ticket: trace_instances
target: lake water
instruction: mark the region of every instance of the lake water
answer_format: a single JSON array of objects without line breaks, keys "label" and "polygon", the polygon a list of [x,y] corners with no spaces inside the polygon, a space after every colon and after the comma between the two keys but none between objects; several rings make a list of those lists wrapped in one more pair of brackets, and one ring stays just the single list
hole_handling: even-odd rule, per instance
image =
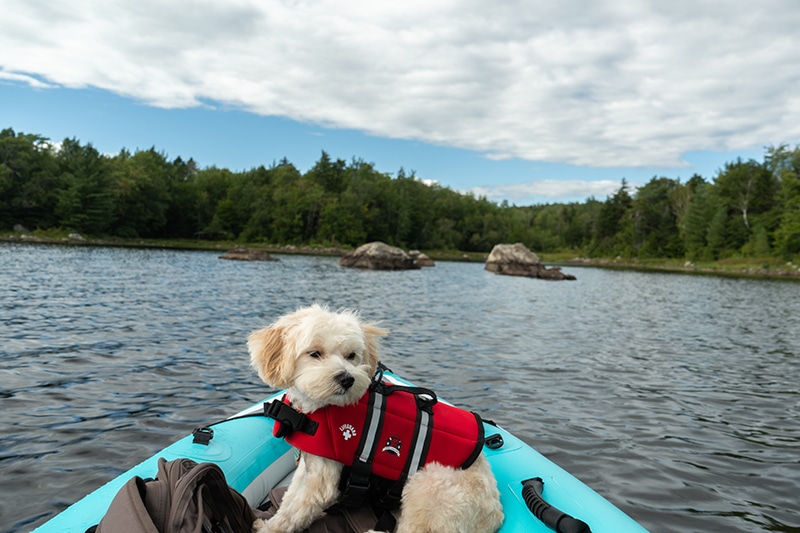
[{"label": "lake water", "polygon": [[278,263],[221,262],[219,253],[9,244],[0,245],[0,531],[28,531],[82,496],[203,423],[219,419],[260,400],[268,391],[250,370],[245,341],[249,332],[300,306],[316,302],[360,309],[364,317],[392,330],[384,342],[384,361],[394,370],[503,425],[594,488],[653,532],[718,531],[800,531],[800,283],[566,267],[578,281],[554,282],[494,275],[478,264],[440,262],[435,268],[403,272],[368,272],[340,268],[335,258],[281,255]]}]

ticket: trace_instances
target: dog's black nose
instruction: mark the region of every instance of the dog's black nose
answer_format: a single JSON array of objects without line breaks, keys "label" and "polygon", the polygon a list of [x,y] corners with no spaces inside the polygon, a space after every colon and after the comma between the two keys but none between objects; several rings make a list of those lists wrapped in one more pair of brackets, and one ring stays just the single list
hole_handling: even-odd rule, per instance
[{"label": "dog's black nose", "polygon": [[347,390],[352,387],[355,381],[354,377],[348,373],[342,373],[337,376],[337,380],[341,387],[345,390]]}]

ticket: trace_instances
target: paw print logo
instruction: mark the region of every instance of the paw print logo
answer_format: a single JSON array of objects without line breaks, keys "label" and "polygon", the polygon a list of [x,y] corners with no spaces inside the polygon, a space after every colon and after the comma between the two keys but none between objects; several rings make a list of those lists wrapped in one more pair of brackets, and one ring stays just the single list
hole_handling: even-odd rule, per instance
[{"label": "paw print logo", "polygon": [[346,441],[356,436],[357,434],[356,429],[350,424],[344,424],[339,427],[339,429],[341,432],[342,436]]}]

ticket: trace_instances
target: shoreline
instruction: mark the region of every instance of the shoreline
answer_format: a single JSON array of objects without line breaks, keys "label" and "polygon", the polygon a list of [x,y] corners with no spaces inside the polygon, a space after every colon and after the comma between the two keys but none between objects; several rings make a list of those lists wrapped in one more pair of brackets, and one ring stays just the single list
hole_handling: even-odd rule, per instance
[{"label": "shoreline", "polygon": [[[341,256],[352,248],[283,245],[245,244],[228,241],[128,239],[110,238],[88,238],[75,234],[70,234],[66,237],[40,236],[29,233],[8,233],[0,235],[0,242],[78,246],[91,246],[106,247],[211,251],[224,252],[235,247],[244,247],[274,253],[296,255]],[[537,253],[545,264],[558,266],[607,268],[611,269],[684,274],[713,275],[729,277],[755,278],[800,281],[800,268],[789,261],[785,268],[726,266],[724,262],[702,262],[696,264],[686,260],[683,265],[667,259],[644,261],[629,261],[617,259],[575,257],[566,260],[563,253],[555,254]],[[481,252],[439,251],[425,251],[434,261],[484,262],[489,253]]]},{"label": "shoreline", "polygon": [[560,261],[556,264],[567,266],[605,268],[623,270],[629,270],[683,274],[712,275],[729,277],[760,278],[800,281],[800,271],[796,266],[783,269],[777,268],[761,268],[751,267],[743,268],[727,267],[719,263],[710,265],[706,263],[696,264],[686,260],[683,266],[669,263],[668,260],[661,260],[665,263],[646,263],[634,261],[603,259],[575,258]]}]

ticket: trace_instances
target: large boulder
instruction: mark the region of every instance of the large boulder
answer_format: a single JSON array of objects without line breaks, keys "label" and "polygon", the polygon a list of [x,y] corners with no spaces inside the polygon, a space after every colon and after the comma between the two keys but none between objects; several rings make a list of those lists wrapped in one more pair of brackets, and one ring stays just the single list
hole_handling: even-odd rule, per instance
[{"label": "large boulder", "polygon": [[513,244],[499,244],[494,247],[486,260],[485,269],[496,273],[505,275],[522,276],[552,280],[575,280],[574,276],[562,273],[560,269],[555,267],[549,269],[544,266],[536,254],[528,249],[521,243]]},{"label": "large boulder", "polygon": [[398,270],[419,269],[420,267],[412,257],[400,248],[394,247],[378,241],[365,244],[353,251],[346,253],[339,261],[340,265],[346,267],[376,270]]}]

